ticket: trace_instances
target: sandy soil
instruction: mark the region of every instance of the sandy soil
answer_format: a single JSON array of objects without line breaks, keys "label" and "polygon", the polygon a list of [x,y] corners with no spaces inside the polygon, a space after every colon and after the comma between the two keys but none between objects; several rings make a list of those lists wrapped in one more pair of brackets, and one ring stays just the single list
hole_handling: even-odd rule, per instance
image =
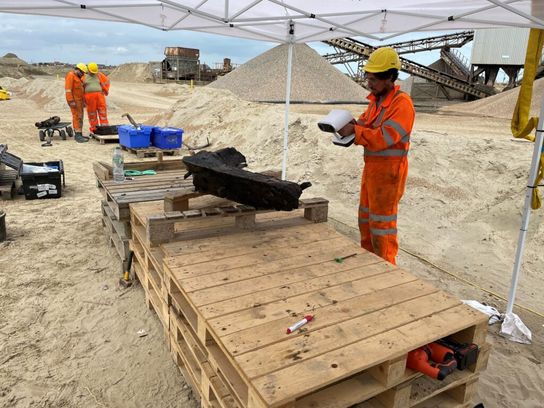
[{"label": "sandy soil", "polygon": [[[54,147],[41,148],[33,123],[56,113],[68,121],[68,111],[62,102],[62,82],[41,78],[17,86],[12,83],[14,99],[0,104],[0,142],[9,144],[9,151],[31,162],[59,158],[65,161],[67,185],[64,198],[57,200],[0,202],[7,213],[8,239],[0,248],[0,320],[0,407],[123,407],[192,407],[196,405],[164,346],[160,323],[145,307],[141,287],[124,292],[116,287],[120,269],[113,251],[106,244],[100,220],[100,195],[95,187],[92,161],[111,159],[112,147],[91,142],[84,145],[54,139]],[[504,296],[508,289],[532,145],[511,139],[507,120],[472,115],[418,113],[410,159],[410,174],[399,216],[401,250],[399,265],[462,298],[486,301],[504,310],[504,302],[479,289],[483,288]],[[188,142],[197,143],[209,136],[217,147],[232,145],[244,153],[255,170],[280,166],[283,106],[244,102],[225,91],[149,84],[125,84],[118,86],[111,85],[111,123],[124,123],[119,116],[127,110],[139,120],[184,127]],[[332,147],[327,136],[316,131],[316,122],[330,107],[292,105],[289,177],[293,181],[311,180],[314,185],[306,194],[331,199],[331,222],[348,235],[356,237],[356,213],[361,165],[361,151]],[[543,318],[519,308],[518,312],[533,331],[534,343],[528,346],[508,342],[496,334],[498,327],[491,327],[489,340],[494,346],[487,371],[482,375],[479,398],[488,407],[539,407],[544,397],[544,341]],[[542,274],[544,235],[541,211],[533,214],[518,298],[522,305],[544,313]],[[444,269],[473,283],[465,284],[408,252],[421,256]],[[150,335],[141,338],[135,333],[143,327]],[[349,110],[358,115],[360,107],[349,105]]]}]

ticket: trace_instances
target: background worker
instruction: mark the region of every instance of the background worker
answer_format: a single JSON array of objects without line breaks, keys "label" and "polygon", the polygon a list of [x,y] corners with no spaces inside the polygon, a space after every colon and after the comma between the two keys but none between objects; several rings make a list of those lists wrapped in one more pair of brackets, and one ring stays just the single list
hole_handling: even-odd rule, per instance
[{"label": "background worker", "polygon": [[408,169],[407,156],[410,144],[410,137],[415,117],[415,111],[411,98],[400,90],[395,84],[401,64],[398,55],[392,47],[383,47],[375,50],[370,56],[364,68],[370,94],[368,107],[358,120],[354,120],[339,131],[340,136],[347,136],[355,133],[355,144],[364,146],[364,161],[358,218],[362,247],[395,264],[398,250],[397,231],[397,214],[398,204],[404,192]]},{"label": "background worker", "polygon": [[105,96],[108,95],[110,87],[110,82],[107,76],[99,71],[97,63],[92,62],[88,64],[88,73],[85,77],[84,86],[85,84],[85,99],[90,127],[90,132],[94,133],[98,124],[103,125],[108,125],[107,108]]},{"label": "background worker", "polygon": [[75,134],[75,140],[80,143],[87,142],[89,138],[83,137],[82,132],[84,109],[85,102],[84,99],[84,76],[87,71],[86,65],[82,63],[78,63],[74,69],[67,74],[65,78],[65,91],[66,99],[72,114],[72,124]]}]

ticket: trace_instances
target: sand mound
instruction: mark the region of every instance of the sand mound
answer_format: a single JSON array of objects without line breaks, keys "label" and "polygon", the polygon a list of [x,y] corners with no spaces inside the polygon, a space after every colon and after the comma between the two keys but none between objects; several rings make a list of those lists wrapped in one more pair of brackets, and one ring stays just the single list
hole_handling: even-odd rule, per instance
[{"label": "sand mound", "polygon": [[127,63],[119,66],[112,71],[109,76],[111,80],[127,82],[150,82],[153,78],[152,73],[152,69],[151,64],[145,63]]},{"label": "sand mound", "polygon": [[23,60],[19,58],[14,53],[8,53],[0,58],[0,77],[8,77],[15,78],[30,77],[33,75],[46,75],[45,72],[33,66],[28,64]]},{"label": "sand mound", "polygon": [[[296,101],[321,102],[353,102],[358,103],[364,100],[368,93],[367,91],[355,83],[330,64],[311,48],[305,44],[296,44],[293,50],[293,62],[291,100]],[[285,101],[285,90],[287,63],[287,45],[280,45],[254,58],[208,86],[215,88],[228,89],[243,99],[251,101],[267,101],[278,102]]]},{"label": "sand mound", "polygon": [[19,78],[3,77],[4,78],[0,78],[0,86],[1,86],[11,91],[15,90],[16,91],[20,90],[23,86],[29,82],[30,81],[26,78],[22,77],[23,78]]},{"label": "sand mound", "polygon": [[[67,109],[64,86],[64,79],[53,80],[49,77],[44,78],[37,78],[33,80],[29,80],[25,78],[13,79],[15,78],[4,78],[0,79],[0,85],[13,92],[15,97],[32,99],[41,108],[47,112],[56,112]],[[114,110],[119,109],[108,99],[108,110]]]},{"label": "sand mound", "polygon": [[[516,104],[520,88],[518,87],[493,96],[472,102],[457,104],[442,108],[443,111],[467,112],[500,118],[511,118]],[[540,107],[544,91],[544,78],[538,80],[534,82],[533,94],[531,106],[531,116],[538,116],[540,112]]]}]

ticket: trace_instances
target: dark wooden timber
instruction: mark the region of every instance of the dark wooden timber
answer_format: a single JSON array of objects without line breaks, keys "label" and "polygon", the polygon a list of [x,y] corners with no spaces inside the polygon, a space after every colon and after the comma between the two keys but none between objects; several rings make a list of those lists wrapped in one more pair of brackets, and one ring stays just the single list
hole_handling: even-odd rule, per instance
[{"label": "dark wooden timber", "polygon": [[231,147],[212,152],[202,151],[191,156],[187,156],[182,159],[189,171],[193,176],[193,184],[198,192],[210,194],[260,209],[270,209],[288,211],[298,208],[299,200],[303,190],[312,184],[306,183],[299,184],[252,172],[243,169],[246,165],[246,159],[239,151]]}]

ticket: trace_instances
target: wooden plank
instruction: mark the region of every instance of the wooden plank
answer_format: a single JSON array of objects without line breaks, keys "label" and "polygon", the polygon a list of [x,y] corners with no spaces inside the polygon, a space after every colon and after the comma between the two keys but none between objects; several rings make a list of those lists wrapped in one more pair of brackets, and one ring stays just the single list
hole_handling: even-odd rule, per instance
[{"label": "wooden plank", "polygon": [[214,254],[216,259],[222,256],[230,256],[243,254],[254,249],[265,248],[270,248],[283,245],[288,246],[293,245],[304,240],[306,235],[317,232],[328,235],[337,233],[326,224],[313,224],[309,223],[302,225],[287,225],[280,229],[274,229],[254,230],[250,232],[238,232],[234,238],[230,235],[221,235],[213,238],[197,239],[185,242],[175,242],[163,244],[161,248],[166,257],[173,257],[182,256],[188,259],[202,259],[201,255],[210,254]]},{"label": "wooden plank", "polygon": [[295,227],[281,233],[259,239],[258,236],[242,241],[238,236],[235,241],[231,238],[207,239],[207,246],[211,249],[205,250],[201,247],[199,251],[192,254],[188,254],[183,250],[179,252],[178,256],[168,259],[168,266],[173,268],[204,263],[216,262],[230,258],[253,256],[290,249],[289,253],[300,249],[304,249],[307,244],[322,241],[330,240],[339,237],[337,233],[331,228],[325,227],[320,227],[324,224],[316,224],[319,228],[309,228],[312,226]]},{"label": "wooden plank", "polygon": [[254,254],[222,259],[221,260],[179,267],[171,267],[167,262],[166,265],[176,279],[182,280],[185,291],[190,292],[206,288],[247,279],[253,277],[265,275],[283,270],[309,265],[313,265],[332,260],[336,257],[357,251],[362,254],[366,251],[358,247],[345,249],[346,242],[342,237],[308,243],[306,252],[301,250],[295,252],[280,248],[271,252],[258,252]]},{"label": "wooden plank", "polygon": [[[282,332],[301,316],[321,307],[338,303],[351,298],[389,287],[417,280],[414,276],[404,271],[398,269],[387,273],[342,283],[320,291],[312,292],[256,307],[250,310],[246,310],[209,320],[208,324],[217,335],[221,337],[240,330],[263,325],[269,322],[291,316],[291,324],[285,326]],[[375,264],[376,268],[381,264]]]},{"label": "wooden plank", "polygon": [[[356,311],[349,320],[316,330],[298,337],[284,336],[285,340],[235,357],[240,367],[249,378],[255,378],[301,362],[332,351],[337,350],[359,341],[381,334],[460,304],[458,300],[442,292],[438,292],[429,295],[410,300],[391,306],[385,306],[390,302],[384,298],[383,307],[378,306],[378,310],[365,314],[359,315]],[[397,379],[403,376],[404,370],[400,374],[392,373]],[[320,313],[316,311],[316,319],[319,319]],[[266,326],[259,329],[266,333]]]},{"label": "wooden plank", "polygon": [[[460,305],[379,335],[352,344],[339,350],[324,354],[312,359],[306,360],[298,364],[255,379],[252,383],[266,402],[273,408],[334,382],[387,360],[398,357],[420,346],[467,328],[488,317],[465,305]],[[320,380],[316,383],[316,374]]]},{"label": "wooden plank", "polygon": [[457,404],[464,404],[469,402],[474,396],[476,391],[476,387],[479,375],[463,371],[455,371],[442,381],[437,381],[425,376],[422,376],[413,381],[411,384],[410,406],[421,406],[423,402],[428,401],[435,406],[437,400],[433,399],[440,394],[443,397],[447,396],[454,400]]},{"label": "wooden plank", "polygon": [[[360,256],[351,258],[351,262],[339,263],[332,260],[314,265],[285,270],[270,274],[197,291],[191,294],[191,299],[194,304],[199,307],[204,316],[208,318],[252,307],[256,304],[262,305],[272,301],[297,295],[307,291],[324,289],[334,284],[383,273],[384,268],[363,268],[374,264],[381,263],[380,267],[385,264],[374,256],[370,254],[361,254]],[[384,266],[386,270],[393,267]]]},{"label": "wooden plank", "polygon": [[380,394],[385,394],[381,400],[389,399],[391,403],[385,402],[379,405],[381,408],[392,407],[404,408],[408,406],[410,394],[410,386],[405,386],[390,390],[384,392],[384,386],[373,378],[370,374],[365,372],[357,375],[352,378],[338,383],[297,400],[295,404],[295,408],[344,408],[352,406]]},{"label": "wooden plank", "polygon": [[107,180],[111,178],[111,174],[110,172],[111,168],[109,169],[100,162],[94,162],[93,165],[93,170],[96,176],[99,180]]},{"label": "wooden plank", "polygon": [[[421,281],[416,280],[404,284],[396,285],[357,296],[342,302],[338,302],[315,310],[315,314],[319,313],[320,317],[307,326],[305,333],[297,332],[290,336],[300,336],[325,327],[348,320],[356,313],[363,314],[368,313],[390,306],[423,296],[439,291],[431,285]],[[245,329],[226,336],[221,337],[222,343],[228,352],[235,356],[252,350],[259,349],[268,345],[285,340],[285,328],[291,326],[294,317],[289,316],[266,324],[267,336],[263,336],[252,328]]]}]

